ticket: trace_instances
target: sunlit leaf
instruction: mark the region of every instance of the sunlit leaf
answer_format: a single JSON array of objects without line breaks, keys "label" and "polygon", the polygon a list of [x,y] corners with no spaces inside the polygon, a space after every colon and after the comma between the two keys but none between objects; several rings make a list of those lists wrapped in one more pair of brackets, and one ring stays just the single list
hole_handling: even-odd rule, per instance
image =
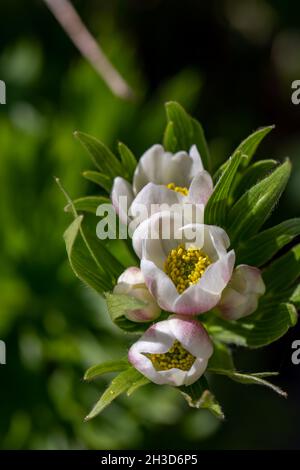
[{"label": "sunlit leaf", "polygon": [[110,193],[112,186],[112,178],[102,173],[95,171],[83,171],[83,176],[88,180],[93,182],[97,184],[102,188],[108,193]]},{"label": "sunlit leaf", "polygon": [[128,369],[129,365],[127,359],[123,359],[119,360],[111,361],[106,362],[90,367],[86,372],[84,376],[84,380],[90,381],[95,379],[101,376],[106,373],[113,372],[117,372]]},{"label": "sunlit leaf", "polygon": [[93,418],[103,411],[107,406],[111,404],[114,399],[115,399],[121,394],[125,392],[135,383],[143,376],[137,370],[132,367],[129,367],[124,371],[114,378],[109,386],[103,394],[100,399],[93,408],[90,413],[86,416],[85,420],[89,420]]}]

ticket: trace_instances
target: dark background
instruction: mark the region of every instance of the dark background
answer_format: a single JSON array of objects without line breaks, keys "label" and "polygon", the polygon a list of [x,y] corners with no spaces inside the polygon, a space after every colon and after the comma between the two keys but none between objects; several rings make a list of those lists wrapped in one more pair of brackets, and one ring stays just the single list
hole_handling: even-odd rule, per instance
[{"label": "dark background", "polygon": [[77,448],[100,449],[166,448],[193,449],[281,449],[300,448],[299,427],[300,416],[299,393],[300,367],[291,364],[291,342],[300,337],[298,326],[275,344],[259,351],[236,349],[235,356],[238,368],[245,371],[278,370],[282,373],[276,382],[289,392],[288,400],[278,398],[271,391],[230,382],[226,379],[213,380],[212,386],[228,417],[223,425],[206,412],[189,409],[177,392],[166,387],[147,386],[129,398],[120,398],[93,422],[83,423],[84,417],[105,386],[106,378],[95,384],[83,384],[81,378],[86,368],[95,363],[124,354],[130,341],[109,324],[100,299],[75,279],[67,263],[62,234],[70,221],[63,211],[64,201],[52,178],[58,175],[73,197],[97,191],[83,180],[80,173],[91,166],[82,148],[73,140],[72,131],[79,129],[97,136],[114,149],[119,138],[139,155],[149,146],[161,140],[165,123],[163,102],[175,98],[203,123],[213,157],[220,162],[227,158],[238,143],[259,126],[275,124],[276,128],[266,139],[259,149],[257,157],[282,159],[289,155],[293,163],[292,179],[272,219],[272,223],[298,215],[300,208],[300,140],[299,129],[300,107],[291,103],[291,82],[300,78],[300,3],[295,1],[223,0],[205,2],[197,0],[73,1],[81,16],[112,61],[137,92],[139,100],[129,103],[114,97],[99,77],[80,56],[42,1],[2,0],[0,7],[0,78],[7,84],[7,105],[0,105],[0,286],[0,337],[7,344],[7,366],[0,366],[0,446],[4,449],[60,449]]}]

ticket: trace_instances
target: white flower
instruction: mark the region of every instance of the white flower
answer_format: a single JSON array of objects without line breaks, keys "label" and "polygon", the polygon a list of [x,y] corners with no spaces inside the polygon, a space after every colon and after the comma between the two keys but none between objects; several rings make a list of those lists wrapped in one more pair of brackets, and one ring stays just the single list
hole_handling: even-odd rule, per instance
[{"label": "white flower", "polygon": [[118,283],[115,287],[113,292],[116,294],[126,294],[146,303],[145,307],[131,310],[127,310],[124,314],[129,320],[136,322],[146,322],[155,320],[160,315],[161,311],[155,300],[145,284],[143,275],[140,269],[136,267],[129,267],[122,273],[118,279]]},{"label": "white flower", "polygon": [[257,309],[259,298],[264,294],[266,289],[259,269],[255,267],[246,265],[238,265],[235,269],[228,285],[223,292],[220,303],[219,303],[218,307],[223,317],[229,320],[235,320],[250,315]]},{"label": "white flower", "polygon": [[181,218],[177,213],[161,212],[154,215],[140,225],[134,234],[133,245],[138,255],[141,259],[141,270],[144,276],[146,284],[162,309],[179,314],[189,315],[198,314],[208,311],[215,307],[221,299],[222,292],[231,278],[235,260],[235,254],[233,250],[227,253],[230,243],[227,234],[222,228],[201,224],[191,224],[180,226]]},{"label": "white flower", "polygon": [[166,320],[156,323],[149,328],[138,341],[131,346],[128,356],[130,363],[140,372],[156,384],[167,384],[175,386],[190,385],[200,378],[206,370],[208,360],[213,352],[213,348],[212,343],[206,331],[199,322],[193,319],[175,315]]},{"label": "white flower", "polygon": [[[115,178],[111,194],[111,200],[122,222],[128,224],[132,219],[139,218],[139,222],[149,217],[151,206],[156,205],[159,207],[162,204],[170,206],[177,204],[193,203],[201,206],[205,205],[213,190],[213,182],[208,172],[204,170],[202,163],[201,158],[195,145],[192,146],[189,153],[182,151],[173,154],[169,152],[165,152],[161,145],[154,145],[143,154],[137,166],[134,174],[132,187],[126,180],[121,177]],[[141,207],[147,211],[141,214]]]}]

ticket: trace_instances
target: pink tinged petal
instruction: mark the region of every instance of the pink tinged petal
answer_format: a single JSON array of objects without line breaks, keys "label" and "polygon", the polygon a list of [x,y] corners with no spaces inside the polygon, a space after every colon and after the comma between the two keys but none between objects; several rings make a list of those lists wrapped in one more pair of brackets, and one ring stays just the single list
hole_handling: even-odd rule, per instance
[{"label": "pink tinged petal", "polygon": [[179,295],[175,286],[169,277],[151,261],[142,258],[141,265],[141,269],[145,278],[145,282],[149,290],[156,300],[158,304],[162,309],[173,312],[172,308],[177,299]]},{"label": "pink tinged petal", "polygon": [[128,224],[129,221],[128,216],[128,210],[132,202],[134,197],[132,188],[130,184],[122,177],[116,177],[114,180],[112,189],[111,194],[111,198],[114,208],[120,219],[124,224]]},{"label": "pink tinged petal", "polygon": [[213,182],[211,177],[208,172],[204,170],[197,174],[193,179],[189,188],[188,200],[195,204],[204,204],[205,206],[213,191]]},{"label": "pink tinged petal", "polygon": [[206,312],[210,310],[216,306],[220,300],[223,289],[225,288],[230,279],[235,261],[235,255],[233,250],[208,267],[199,281],[195,284],[187,288],[175,301],[170,311],[184,315],[194,315]]},{"label": "pink tinged petal", "polygon": [[140,268],[136,267],[129,267],[120,275],[118,279],[118,283],[123,282],[131,285],[140,284],[144,283],[144,278]]},{"label": "pink tinged petal", "polygon": [[246,265],[239,265],[235,269],[230,283],[223,293],[220,303],[218,307],[223,317],[230,320],[235,320],[250,315],[257,309],[259,297],[265,293],[265,287],[260,270],[254,267]]},{"label": "pink tinged petal", "polygon": [[[141,339],[131,346],[128,356],[130,363],[152,381],[158,384],[167,384],[175,386],[189,385],[195,382],[206,370],[208,360],[213,351],[211,342],[207,334],[200,324],[190,319],[186,320],[180,317],[172,316],[167,320],[157,323],[148,329]],[[192,353],[196,358],[190,370],[185,371],[175,368],[164,371],[157,371],[154,367],[151,360],[146,357],[144,353],[164,353],[168,351],[173,344],[175,340],[180,341],[184,348]]]},{"label": "pink tinged petal", "polygon": [[160,185],[166,185],[171,182],[175,183],[179,186],[189,187],[193,174],[193,169],[194,163],[192,158],[185,152],[179,152],[174,155],[168,152],[165,152],[163,147],[160,145],[154,145],[144,153],[140,160],[134,173],[133,184],[134,193],[137,194],[147,183],[151,182]]},{"label": "pink tinged petal", "polygon": [[205,329],[200,322],[192,318],[187,318],[183,316],[175,315],[169,317],[170,327],[172,333],[177,340],[181,343],[183,347],[195,357],[204,359],[208,360],[211,356],[213,352],[213,346],[211,341]]},{"label": "pink tinged petal", "polygon": [[203,171],[204,169],[201,157],[195,144],[190,148],[189,155],[192,159],[193,163],[192,162],[191,179],[199,172]]},{"label": "pink tinged petal", "polygon": [[256,293],[260,295],[264,294],[266,289],[261,275],[261,271],[257,268],[253,266],[246,265],[242,264],[244,265],[239,265],[235,268],[231,282],[231,285],[239,291]]}]

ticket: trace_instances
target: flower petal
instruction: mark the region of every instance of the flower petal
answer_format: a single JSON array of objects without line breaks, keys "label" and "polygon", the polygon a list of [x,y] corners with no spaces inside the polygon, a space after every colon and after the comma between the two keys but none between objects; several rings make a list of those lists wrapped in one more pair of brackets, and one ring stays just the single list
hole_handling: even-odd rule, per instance
[{"label": "flower petal", "polygon": [[170,328],[174,336],[182,345],[186,350],[196,357],[206,358],[207,359],[211,356],[213,352],[213,348],[212,343],[206,331],[199,321],[192,318],[187,318],[183,316],[177,315],[173,315],[169,318]]},{"label": "flower petal", "polygon": [[189,287],[178,297],[170,310],[178,314],[187,315],[193,315],[203,313],[212,309],[218,304],[223,290],[229,281],[232,273],[235,257],[234,251],[233,250],[219,260],[208,267],[199,281],[195,284]]},{"label": "flower petal", "polygon": [[211,177],[209,173],[205,170],[198,173],[193,179],[189,188],[188,200],[195,204],[202,204],[205,206],[213,191],[213,182]]},{"label": "flower petal", "polygon": [[116,177],[114,180],[112,189],[111,194],[111,200],[116,212],[123,223],[126,224],[129,222],[128,215],[128,210],[132,203],[134,197],[132,187],[124,178],[120,177]]},{"label": "flower petal", "polygon": [[200,163],[196,164],[194,160],[197,160],[195,158],[190,156],[184,151],[173,154],[164,151],[164,148],[160,145],[154,145],[143,154],[134,173],[133,184],[134,193],[137,194],[147,183],[152,182],[159,185],[166,185],[169,183],[174,182],[177,186],[189,187],[192,178],[196,172],[196,167],[199,172]]},{"label": "flower petal", "polygon": [[148,288],[160,307],[165,310],[175,312],[171,309],[179,296],[179,294],[175,286],[169,277],[151,261],[142,258],[141,265],[141,269],[145,278],[145,282]]},{"label": "flower petal", "polygon": [[144,282],[144,278],[140,268],[136,267],[129,267],[120,275],[117,282],[119,283],[123,282],[132,285],[139,284],[143,284]]}]

